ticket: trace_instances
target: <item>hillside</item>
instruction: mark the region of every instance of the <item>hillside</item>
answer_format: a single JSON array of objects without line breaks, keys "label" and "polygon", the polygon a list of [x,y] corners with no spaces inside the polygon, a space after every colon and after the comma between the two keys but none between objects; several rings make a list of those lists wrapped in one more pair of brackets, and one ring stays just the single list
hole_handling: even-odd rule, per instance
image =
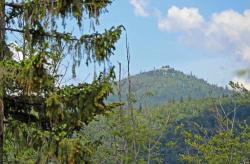
[{"label": "hillside", "polygon": [[[139,141],[137,141],[139,146],[140,158],[148,159],[148,143],[152,144],[156,141],[154,152],[157,158],[153,158],[151,163],[176,164],[180,164],[189,163],[181,160],[180,155],[194,153],[196,156],[198,152],[187,144],[186,136],[187,132],[193,135],[200,136],[200,139],[206,139],[202,143],[199,139],[199,144],[205,144],[206,148],[211,146],[209,142],[206,146],[207,139],[215,135],[219,133],[223,133],[229,123],[231,129],[232,122],[228,121],[234,119],[237,131],[237,134],[240,130],[239,125],[241,125],[244,129],[246,125],[250,125],[250,110],[249,97],[245,97],[231,94],[233,95],[219,98],[205,98],[203,99],[168,103],[159,107],[145,108],[141,110],[134,110],[137,125],[136,134]],[[111,159],[117,158],[117,153],[116,149],[121,150],[127,145],[127,142],[121,142],[125,135],[128,140],[132,138],[133,130],[130,120],[130,113],[125,110],[116,110],[112,115],[100,117],[90,125],[85,133],[88,133],[96,141],[98,137],[100,138],[102,143],[105,143],[104,146],[100,146],[96,152],[96,163],[100,163],[105,159],[107,160],[104,163],[118,163]],[[232,148],[230,144],[240,144],[232,138],[229,139],[223,136],[222,138],[216,137],[215,145],[220,150],[215,153],[221,155],[224,149],[228,154],[228,150]],[[249,152],[250,148],[249,141],[247,141],[249,146],[246,149],[247,144],[243,145],[244,147],[238,146],[244,151],[239,151],[239,154]],[[127,157],[127,154],[119,150],[120,156]],[[246,135],[247,137],[250,133],[250,128]],[[206,136],[204,136],[204,130],[206,130]],[[231,147],[227,149],[227,145]],[[191,141],[195,140],[193,137]],[[121,123],[117,122],[118,119]],[[202,161],[201,163],[206,163]]]},{"label": "hillside", "polygon": [[[230,91],[221,87],[214,85],[209,84],[209,83],[202,79],[199,79],[193,75],[187,75],[182,72],[168,66],[161,67],[162,68],[138,74],[131,77],[132,81],[132,89],[133,93],[137,106],[145,106],[160,105],[172,101],[179,101],[191,99],[199,99],[209,97],[216,97],[226,95],[230,93]],[[127,79],[121,80],[122,87],[121,91],[122,95],[122,101],[126,102],[127,88],[128,84],[127,83]],[[118,101],[118,95],[117,97],[118,90],[115,86],[114,96],[113,94],[109,99],[109,101]]]}]

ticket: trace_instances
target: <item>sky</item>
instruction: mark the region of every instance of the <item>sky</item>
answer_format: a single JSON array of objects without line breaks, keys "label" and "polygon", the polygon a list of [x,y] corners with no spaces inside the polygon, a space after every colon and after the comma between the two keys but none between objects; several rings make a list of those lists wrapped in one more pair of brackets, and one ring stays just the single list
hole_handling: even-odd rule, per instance
[{"label": "sky", "polygon": [[[248,85],[248,80],[236,77],[237,70],[247,67],[250,63],[250,0],[154,0],[115,0],[112,5],[108,7],[108,13],[101,15],[99,29],[107,28],[121,24],[125,26],[130,47],[131,59],[131,73],[135,74],[168,65],[188,74],[192,73],[198,77],[206,80],[211,83],[221,86],[227,85],[230,80],[236,80]],[[115,65],[120,61],[123,65],[123,71],[124,77],[126,72],[126,40],[125,33],[116,45],[117,50],[111,59],[111,63]]]},{"label": "sky", "polygon": [[[114,26],[123,25],[126,29],[121,38],[116,45],[115,55],[111,57],[110,63],[115,66],[118,73],[118,62],[122,62],[122,77],[126,77],[127,73],[126,56],[126,34],[130,45],[131,63],[131,73],[134,74],[159,68],[163,66],[168,65],[187,74],[192,74],[207,81],[212,84],[223,86],[227,85],[231,80],[240,82],[250,89],[250,78],[243,78],[236,75],[236,71],[250,66],[250,0],[154,0],[113,0],[113,3],[107,8],[108,12],[101,15],[99,20],[101,24],[95,28],[101,32],[105,29]],[[93,80],[93,64],[88,67],[84,66],[78,72],[79,78],[73,79],[73,83],[77,83],[81,81]],[[75,29],[71,20],[69,28],[71,30]],[[84,32],[88,32],[89,23],[85,23],[86,27]],[[104,66],[97,66],[97,70],[102,70]],[[82,32],[76,30],[75,34],[82,35]],[[70,74],[68,79],[72,79]]]}]

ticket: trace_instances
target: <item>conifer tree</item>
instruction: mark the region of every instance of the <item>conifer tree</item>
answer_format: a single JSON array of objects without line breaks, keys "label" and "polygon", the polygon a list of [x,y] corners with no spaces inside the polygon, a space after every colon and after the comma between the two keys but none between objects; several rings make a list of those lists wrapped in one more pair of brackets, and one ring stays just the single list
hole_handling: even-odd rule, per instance
[{"label": "conifer tree", "polygon": [[[80,130],[93,119],[95,115],[102,114],[111,109],[120,105],[115,103],[105,105],[104,100],[112,90],[111,82],[115,76],[112,67],[107,75],[102,73],[91,83],[80,83],[77,85],[62,85],[61,82],[69,70],[71,70],[73,78],[77,76],[76,69],[82,62],[88,65],[93,62],[103,63],[109,59],[115,49],[114,44],[119,40],[123,27],[121,26],[108,28],[102,33],[95,31],[95,26],[99,23],[98,19],[101,14],[107,11],[106,8],[113,2],[110,0],[14,0],[9,1],[1,0],[0,5],[0,98],[0,163],[8,159],[2,154],[12,154],[9,149],[4,146],[3,136],[5,131],[9,132],[5,135],[14,135],[15,142],[22,141],[25,146],[32,147],[34,157],[32,160],[38,163],[43,163],[43,160],[50,161],[74,163],[88,161],[86,155],[90,155],[90,151],[82,143],[82,139],[78,137],[76,132]],[[84,31],[83,28],[88,21],[91,25],[92,33],[84,33],[79,36],[74,36],[69,30],[70,26],[79,27],[80,31]],[[14,40],[19,44],[14,46],[14,52],[9,43],[17,34],[21,36],[21,40]],[[69,69],[65,69],[65,73],[59,73],[66,60],[72,65]],[[13,57],[18,54],[22,54],[19,60],[15,60]],[[12,162],[16,162],[14,158]]]}]

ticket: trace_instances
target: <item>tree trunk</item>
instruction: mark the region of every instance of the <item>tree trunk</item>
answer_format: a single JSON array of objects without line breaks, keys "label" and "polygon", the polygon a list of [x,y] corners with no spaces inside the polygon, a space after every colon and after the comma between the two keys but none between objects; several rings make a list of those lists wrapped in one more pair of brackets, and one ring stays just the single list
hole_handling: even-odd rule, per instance
[{"label": "tree trunk", "polygon": [[127,64],[128,80],[128,97],[127,95],[128,103],[128,110],[130,111],[132,123],[132,144],[134,160],[133,164],[134,163],[139,163],[137,162],[137,158],[136,141],[136,137],[135,135],[136,131],[135,133],[136,128],[135,121],[134,112],[132,98],[132,85],[130,73],[130,50],[127,38],[127,34],[126,36],[126,42],[127,58]]},{"label": "tree trunk", "polygon": [[151,158],[151,144],[149,142],[148,149],[148,153],[147,164],[150,164]]},{"label": "tree trunk", "polygon": [[5,0],[1,0],[0,3],[0,60],[3,60],[4,58],[5,40],[5,7],[4,3],[5,5]]},{"label": "tree trunk", "polygon": [[[4,115],[3,95],[4,90],[3,81],[3,68],[0,67],[0,164],[3,164],[3,151],[4,127],[3,123]],[[0,3],[0,61],[4,60],[5,40],[5,29],[4,31],[5,25],[5,0],[1,0]]]},{"label": "tree trunk", "polygon": [[[119,63],[119,77],[118,90],[119,102],[121,103],[122,102],[121,89],[121,64],[119,61],[118,65]],[[120,106],[120,110],[122,110],[122,106]]]}]

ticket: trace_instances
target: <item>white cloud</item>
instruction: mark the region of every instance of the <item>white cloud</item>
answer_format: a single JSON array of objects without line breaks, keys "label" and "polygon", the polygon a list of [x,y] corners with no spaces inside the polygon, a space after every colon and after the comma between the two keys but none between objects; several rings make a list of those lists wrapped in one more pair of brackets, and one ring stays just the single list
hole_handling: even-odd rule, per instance
[{"label": "white cloud", "polygon": [[159,25],[158,23],[160,29],[164,31],[175,31],[184,30],[184,31],[198,28],[202,25],[204,21],[202,16],[199,14],[199,10],[196,8],[182,8],[182,9],[175,6],[173,6],[168,10],[167,15],[167,17],[161,20],[160,19]]},{"label": "white cloud", "polygon": [[133,5],[135,14],[138,16],[146,17],[150,15],[151,14],[147,11],[147,7],[148,1],[146,0],[130,0],[130,4]]},{"label": "white cloud", "polygon": [[222,52],[226,54],[233,54],[241,60],[250,64],[250,9],[245,11],[242,13],[232,10],[227,10],[219,13],[215,13],[206,21],[197,8],[179,8],[173,5],[168,11],[166,17],[159,20],[158,25],[159,29],[163,31],[172,32],[177,32],[180,34],[180,38],[186,43],[195,46],[204,47],[210,49],[216,50]]}]

